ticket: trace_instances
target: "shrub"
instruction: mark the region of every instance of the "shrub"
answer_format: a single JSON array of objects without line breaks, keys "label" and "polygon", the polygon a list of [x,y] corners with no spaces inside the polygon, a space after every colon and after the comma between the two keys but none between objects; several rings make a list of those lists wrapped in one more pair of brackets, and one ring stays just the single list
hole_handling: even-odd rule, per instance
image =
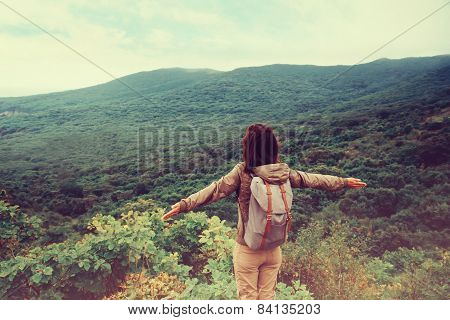
[{"label": "shrub", "polygon": [[390,298],[395,299],[438,299],[443,300],[448,299],[450,292],[448,280],[450,277],[450,271],[449,254],[447,250],[436,250],[436,257],[431,257],[426,252],[414,249],[410,249],[400,248],[399,250],[385,253],[383,258],[395,267],[394,282],[398,284],[394,288],[390,288]]},{"label": "shrub", "polygon": [[81,198],[83,197],[83,188],[75,182],[73,181],[66,181],[62,183],[60,187],[60,192],[65,195],[70,197]]},{"label": "shrub", "polygon": [[342,224],[333,224],[329,226],[315,222],[305,229],[301,230],[295,243],[288,243],[283,248],[284,262],[280,270],[281,281],[287,284],[291,284],[298,280],[318,299],[369,299],[377,297],[378,293],[374,285],[370,282],[370,278],[365,266],[367,258],[358,246],[352,246],[349,226]]},{"label": "shrub", "polygon": [[[216,216],[208,218],[205,213],[189,213],[172,223],[162,222],[161,217],[164,211],[151,200],[140,199],[126,204],[111,215],[98,214],[90,220],[87,233],[78,239],[74,237],[62,242],[34,248],[0,262],[0,298],[7,299],[237,299],[237,292],[233,269],[232,252],[235,244],[234,237],[236,231]],[[450,274],[448,250],[440,249],[423,250],[402,248],[379,254],[378,259],[366,255],[367,246],[364,234],[371,231],[371,227],[363,228],[352,218],[346,223],[332,222],[342,215],[331,207],[323,212],[322,218],[331,217],[336,218],[313,222],[299,231],[295,242],[288,242],[282,246],[283,261],[276,290],[277,299],[415,299],[445,299],[449,297],[448,281]],[[21,213],[17,208],[0,202],[2,222],[6,233],[1,236],[11,235],[28,242],[34,235],[27,235],[21,228],[29,225],[31,218]],[[380,227],[386,222],[379,220]]]},{"label": "shrub", "polygon": [[275,299],[280,300],[312,300],[313,298],[312,294],[306,289],[306,285],[300,284],[300,281],[296,280],[292,282],[292,286],[289,286],[282,282],[277,283],[275,295]]},{"label": "shrub", "polygon": [[198,240],[202,245],[201,249],[203,257],[206,257],[207,261],[203,268],[202,273],[206,276],[188,280],[186,283],[187,288],[180,297],[182,299],[237,299],[237,290],[232,268],[233,264],[232,259],[232,253],[235,241],[233,240],[234,230],[226,226],[224,221],[215,216],[208,220],[208,228],[203,231]]},{"label": "shrub", "polygon": [[127,274],[123,283],[119,285],[119,291],[105,298],[107,300],[150,300],[171,299],[175,298],[185,290],[185,284],[179,280],[176,275],[169,275],[164,272],[162,272],[153,278],[143,273],[135,273]]},{"label": "shrub", "polygon": [[199,241],[199,235],[208,227],[208,219],[205,213],[201,212],[195,213],[191,212],[184,215],[183,219],[177,219],[165,229],[164,236],[164,249],[177,252],[182,256],[184,261],[189,261],[191,257],[197,253],[201,244]]},{"label": "shrub", "polygon": [[0,259],[2,260],[17,255],[22,250],[30,246],[32,242],[42,235],[41,223],[43,222],[37,216],[29,216],[19,210],[18,206],[12,206],[0,199]]},{"label": "shrub", "polygon": [[143,183],[137,183],[133,190],[134,194],[137,195],[142,195],[148,193],[149,190],[148,190],[147,186]]},{"label": "shrub", "polygon": [[182,278],[187,276],[190,267],[178,264],[179,257],[177,253],[170,253],[161,248],[158,242],[162,241],[162,234],[163,224],[161,220],[162,210],[158,210],[150,212],[136,212],[130,211],[117,220],[110,216],[96,215],[90,225],[91,234],[87,234],[79,241],[66,241],[61,243],[35,248],[23,256],[17,256],[9,260],[0,262],[0,298],[99,298],[105,294],[113,292],[124,277],[126,273],[145,270],[152,276],[164,271],[170,274],[175,274]]}]

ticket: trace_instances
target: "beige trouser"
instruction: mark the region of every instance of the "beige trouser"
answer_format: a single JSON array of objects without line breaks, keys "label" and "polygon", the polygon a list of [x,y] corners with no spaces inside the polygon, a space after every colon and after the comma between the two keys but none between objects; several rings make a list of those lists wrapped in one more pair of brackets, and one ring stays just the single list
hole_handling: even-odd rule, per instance
[{"label": "beige trouser", "polygon": [[243,300],[270,300],[274,299],[275,288],[277,281],[277,276],[282,260],[281,248],[279,246],[273,249],[267,250],[251,250],[248,246],[242,245],[236,242],[233,253],[233,258],[234,270],[237,286],[238,299]]}]

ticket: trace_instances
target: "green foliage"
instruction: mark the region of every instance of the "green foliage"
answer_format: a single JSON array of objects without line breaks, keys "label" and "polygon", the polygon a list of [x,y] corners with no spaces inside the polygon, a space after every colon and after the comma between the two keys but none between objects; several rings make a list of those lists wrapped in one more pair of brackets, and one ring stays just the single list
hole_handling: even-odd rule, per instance
[{"label": "green foliage", "polygon": [[65,181],[61,184],[60,188],[60,192],[66,195],[71,197],[82,198],[83,196],[83,188],[79,185],[73,181]]},{"label": "green foliage", "polygon": [[30,216],[19,210],[18,206],[12,206],[0,199],[0,260],[16,255],[22,250],[32,244],[32,242],[42,235],[41,223],[41,219],[35,216]]},{"label": "green foliage", "polygon": [[309,300],[313,299],[312,294],[307,290],[306,285],[302,284],[298,280],[294,280],[291,287],[282,282],[277,283],[275,299],[280,300]]},{"label": "green foliage", "polygon": [[[205,213],[189,213],[172,224],[161,221],[163,211],[154,201],[142,199],[128,203],[118,210],[119,218],[108,215],[98,214],[91,219],[88,232],[80,240],[70,240],[32,249],[0,262],[0,296],[5,299],[51,299],[84,298],[127,299],[237,299],[237,291],[233,271],[232,254],[235,243],[233,239],[236,231],[216,216],[207,218]],[[374,299],[444,299],[448,297],[449,259],[447,250],[424,251],[404,248],[386,253],[381,257],[373,258],[366,254],[367,246],[358,234],[359,230],[351,227],[346,223],[315,223],[299,231],[295,241],[283,245],[283,262],[276,290],[276,299]],[[3,204],[2,210],[15,217],[18,208]],[[176,233],[185,234],[182,228],[188,228],[195,237],[177,238]],[[190,248],[192,259],[180,259]]]},{"label": "green foliage", "polygon": [[392,264],[379,258],[375,258],[368,261],[367,266],[367,271],[371,276],[373,281],[380,285],[386,285],[392,282],[392,274],[395,270]]},{"label": "green foliage", "polygon": [[386,252],[383,258],[394,266],[392,272],[392,281],[398,285],[391,287],[390,298],[395,299],[438,299],[443,300],[448,299],[450,292],[449,282],[450,274],[449,252],[445,250],[437,250],[432,257],[429,253],[413,249],[407,249],[403,248],[393,252]]},{"label": "green foliage", "polygon": [[400,248],[395,251],[387,252],[380,258],[373,258],[367,255],[364,250],[366,246],[355,238],[354,230],[346,224],[333,224],[315,223],[301,231],[295,243],[289,243],[283,248],[284,262],[281,269],[281,281],[288,284],[300,280],[316,299],[447,299],[450,293],[448,280],[450,275],[449,254],[447,250],[422,251],[414,249]]},{"label": "green foliage", "polygon": [[179,280],[176,275],[169,275],[164,272],[152,278],[143,273],[135,274],[137,273],[131,273],[126,275],[124,282],[119,285],[119,290],[113,294],[104,298],[108,300],[150,300],[171,299],[175,298],[185,290],[185,284]]},{"label": "green foliage", "polygon": [[347,225],[335,223],[331,225],[327,225],[320,223],[315,223],[299,233],[295,244],[289,244],[283,248],[283,253],[285,262],[282,266],[280,273],[282,282],[289,284],[296,280],[305,285],[316,299],[372,299],[377,297],[377,288],[371,283],[365,266],[368,259],[361,250],[358,244],[353,241],[351,231]]},{"label": "green foliage", "polygon": [[127,272],[135,272],[145,269],[148,274],[155,275],[162,271],[176,275],[183,279],[187,276],[190,267],[178,263],[179,257],[177,253],[170,253],[161,248],[163,222],[161,221],[162,211],[160,210],[149,212],[138,212],[130,211],[117,220],[110,216],[98,215],[93,218],[90,225],[91,233],[86,235],[78,242],[67,241],[60,243],[32,249],[24,256],[18,256],[0,263],[0,295],[4,298],[74,298],[78,297],[91,298],[99,297],[115,289]]},{"label": "green foliage", "polygon": [[349,193],[340,201],[340,210],[348,214],[362,217],[367,216],[372,218],[383,217],[389,217],[395,213],[398,201],[398,197],[395,190],[386,188],[374,188],[370,189]]},{"label": "green foliage", "polygon": [[232,268],[233,264],[232,259],[232,253],[234,245],[233,230],[225,225],[225,221],[221,221],[218,217],[214,216],[208,220],[208,228],[203,231],[198,240],[202,245],[201,250],[203,255],[207,257],[207,261],[203,268],[202,272],[204,277],[194,278],[186,282],[187,288],[179,298],[194,299],[237,299],[237,290]]},{"label": "green foliage", "polygon": [[166,248],[176,252],[182,255],[184,259],[188,260],[193,254],[197,253],[201,244],[198,240],[198,238],[201,233],[208,226],[208,220],[205,213],[192,213],[192,212],[185,215],[182,219],[178,219],[171,225],[167,229],[164,235],[165,237]]}]

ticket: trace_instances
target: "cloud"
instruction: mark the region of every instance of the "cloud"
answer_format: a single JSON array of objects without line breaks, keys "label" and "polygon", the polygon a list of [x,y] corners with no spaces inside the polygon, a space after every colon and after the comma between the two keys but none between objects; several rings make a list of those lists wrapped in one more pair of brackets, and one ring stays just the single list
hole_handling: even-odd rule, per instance
[{"label": "cloud", "polygon": [[207,26],[219,26],[224,27],[224,24],[229,24],[228,20],[222,18],[220,15],[212,13],[195,11],[184,8],[181,10],[172,8],[168,13],[168,18],[172,18],[176,21],[186,23],[190,25]]},{"label": "cloud", "polygon": [[149,34],[145,37],[145,41],[144,44],[156,49],[167,49],[174,48],[174,41],[172,33],[159,29],[152,29],[154,30],[150,30]]}]

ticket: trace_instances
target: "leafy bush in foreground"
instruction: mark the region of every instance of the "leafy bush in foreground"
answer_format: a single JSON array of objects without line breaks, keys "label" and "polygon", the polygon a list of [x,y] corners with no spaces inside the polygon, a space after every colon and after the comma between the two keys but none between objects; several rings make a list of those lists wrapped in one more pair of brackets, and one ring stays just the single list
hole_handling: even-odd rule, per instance
[{"label": "leafy bush in foreground", "polygon": [[163,272],[153,278],[143,273],[132,273],[127,275],[124,282],[119,287],[119,291],[105,298],[108,300],[149,300],[172,299],[176,298],[181,293],[185,290],[185,284],[180,281],[176,275],[171,276]]},{"label": "leafy bush in foreground", "polygon": [[19,210],[18,206],[12,206],[4,201],[0,200],[0,259],[11,257],[15,255],[28,246],[34,240],[41,236],[41,220],[35,216],[29,216],[20,211]]},{"label": "leafy bush in foreground", "polygon": [[98,298],[107,293],[113,292],[128,272],[134,272],[144,270],[150,275],[156,275],[162,271],[178,275],[182,278],[187,276],[190,267],[178,264],[179,256],[176,252],[170,253],[161,248],[158,243],[162,237],[163,223],[160,219],[162,213],[161,209],[150,212],[136,212],[130,211],[117,220],[110,216],[96,215],[90,224],[91,234],[87,234],[79,241],[75,242],[67,241],[60,243],[32,249],[25,256],[18,256],[0,263],[0,297],[12,299],[31,298]]},{"label": "leafy bush in foreground", "polygon": [[315,223],[300,232],[295,243],[289,243],[283,247],[284,262],[281,268],[280,276],[282,281],[288,284],[296,280],[305,285],[317,299],[370,299],[377,298],[377,286],[370,282],[370,276],[366,267],[368,257],[364,255],[359,246],[352,243],[348,226],[340,224],[333,224],[329,226],[319,223]]},{"label": "leafy bush in foreground", "polygon": [[[72,240],[31,249],[24,253],[0,262],[0,298],[7,299],[237,299],[237,293],[233,270],[232,255],[236,230],[215,216],[208,218],[205,213],[190,213],[169,223],[161,221],[163,210],[157,207],[152,200],[141,200],[127,204],[118,211],[119,218],[98,214],[89,223],[89,232],[78,241]],[[283,262],[276,291],[276,299],[446,299],[449,295],[448,281],[450,274],[448,251],[440,249],[429,251],[402,248],[374,258],[367,254],[367,246],[347,223],[321,223],[316,221],[299,231],[295,241],[283,244]],[[186,235],[186,239],[179,235]]]},{"label": "leafy bush in foreground", "polygon": [[365,247],[347,224],[336,223],[329,225],[316,221],[307,228],[301,230],[295,243],[287,243],[283,248],[283,263],[280,273],[281,281],[288,284],[299,281],[318,299],[448,299],[450,293],[448,280],[450,276],[449,254],[447,250],[439,249],[432,251],[423,251],[415,249],[400,248],[395,251],[385,253],[381,258],[368,256],[365,251]]}]

